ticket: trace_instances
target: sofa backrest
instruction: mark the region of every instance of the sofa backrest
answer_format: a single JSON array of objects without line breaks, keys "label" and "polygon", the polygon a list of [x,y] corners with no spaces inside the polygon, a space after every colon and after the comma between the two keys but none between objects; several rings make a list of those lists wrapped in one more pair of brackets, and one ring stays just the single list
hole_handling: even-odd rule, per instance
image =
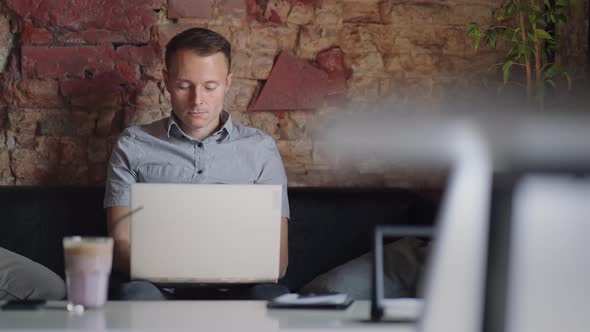
[{"label": "sofa backrest", "polygon": [[[281,282],[292,290],[296,290],[316,276],[338,265],[369,251],[373,226],[379,224],[432,224],[436,210],[436,200],[408,190],[385,189],[371,190],[356,190],[301,188],[289,188],[291,218],[289,229],[289,267],[286,275]],[[106,235],[105,213],[102,204],[104,188],[99,187],[0,187],[0,246],[23,255],[48,267],[63,276],[63,260],[61,240],[65,235]]]}]

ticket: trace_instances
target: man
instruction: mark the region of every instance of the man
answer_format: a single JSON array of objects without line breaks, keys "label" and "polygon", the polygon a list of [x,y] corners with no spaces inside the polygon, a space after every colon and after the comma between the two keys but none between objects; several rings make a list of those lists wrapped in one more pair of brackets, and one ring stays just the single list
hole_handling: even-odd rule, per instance
[{"label": "man", "polygon": [[[128,217],[130,200],[130,184],[138,182],[229,183],[282,184],[283,188],[280,252],[280,275],[283,276],[286,270],[288,257],[287,238],[287,223],[289,212],[286,187],[287,179],[279,152],[273,139],[259,130],[247,127],[233,121],[230,114],[223,110],[224,97],[231,84],[231,46],[223,36],[207,29],[193,28],[176,35],[166,46],[164,77],[166,88],[171,97],[172,116],[147,125],[128,128],[122,134],[114,149],[110,160],[104,205],[107,210],[107,224],[110,235],[114,238],[114,264],[116,269],[129,274],[130,260],[130,221]],[[122,297],[130,298],[160,298],[171,296],[147,283],[133,282],[124,286]],[[268,294],[257,294],[262,287],[252,290],[254,297],[268,297]],[[271,288],[270,293],[276,292],[277,287]]]}]

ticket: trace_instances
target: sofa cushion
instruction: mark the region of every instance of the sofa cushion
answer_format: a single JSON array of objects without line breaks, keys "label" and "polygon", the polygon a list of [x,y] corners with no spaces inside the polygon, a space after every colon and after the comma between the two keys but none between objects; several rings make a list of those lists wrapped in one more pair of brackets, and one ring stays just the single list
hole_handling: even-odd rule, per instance
[{"label": "sofa cushion", "polygon": [[[427,242],[416,238],[404,238],[395,242],[385,245],[383,249],[383,270],[384,294],[385,298],[415,297],[417,285],[423,269],[428,248]],[[372,253],[367,253],[314,278],[315,279],[301,288],[301,293],[328,293],[337,292],[346,293],[357,299],[371,299]]]}]

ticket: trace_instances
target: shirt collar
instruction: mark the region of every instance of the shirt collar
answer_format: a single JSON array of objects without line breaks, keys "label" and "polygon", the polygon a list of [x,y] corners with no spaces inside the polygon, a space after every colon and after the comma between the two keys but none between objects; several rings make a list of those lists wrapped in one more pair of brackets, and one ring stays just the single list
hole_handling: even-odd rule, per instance
[{"label": "shirt collar", "polygon": [[[216,140],[220,143],[228,140],[229,139],[234,128],[232,119],[231,114],[223,110],[220,114],[220,122],[224,123],[221,129],[213,133],[210,137],[217,135],[221,136]],[[172,111],[167,124],[167,136],[169,137],[174,134],[187,137],[193,139],[184,133],[180,127],[178,118],[176,116]]]}]

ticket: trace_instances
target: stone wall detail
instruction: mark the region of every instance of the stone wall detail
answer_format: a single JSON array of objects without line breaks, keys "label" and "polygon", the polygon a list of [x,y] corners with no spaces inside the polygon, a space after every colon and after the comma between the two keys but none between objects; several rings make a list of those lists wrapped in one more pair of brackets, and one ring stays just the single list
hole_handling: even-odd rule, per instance
[{"label": "stone wall detail", "polygon": [[[489,69],[502,57],[501,52],[482,51],[476,56],[464,32],[470,21],[490,21],[497,1],[487,0],[165,0],[1,0],[0,6],[0,185],[104,185],[109,154],[120,132],[127,126],[147,123],[169,115],[171,104],[162,80],[164,46],[177,33],[190,27],[206,27],[222,34],[233,44],[232,70],[234,79],[224,107],[245,124],[262,129],[275,139],[283,157],[291,186],[377,186],[425,188],[439,187],[443,172],[420,173],[403,165],[380,165],[378,161],[367,160],[355,165],[342,165],[327,159],[313,135],[322,129],[323,116],[345,111],[367,111],[379,105],[394,105],[400,110],[411,100],[427,108],[468,88],[482,86],[498,78],[497,72]],[[580,49],[579,38],[572,42]],[[574,61],[586,61],[582,56]]]}]

